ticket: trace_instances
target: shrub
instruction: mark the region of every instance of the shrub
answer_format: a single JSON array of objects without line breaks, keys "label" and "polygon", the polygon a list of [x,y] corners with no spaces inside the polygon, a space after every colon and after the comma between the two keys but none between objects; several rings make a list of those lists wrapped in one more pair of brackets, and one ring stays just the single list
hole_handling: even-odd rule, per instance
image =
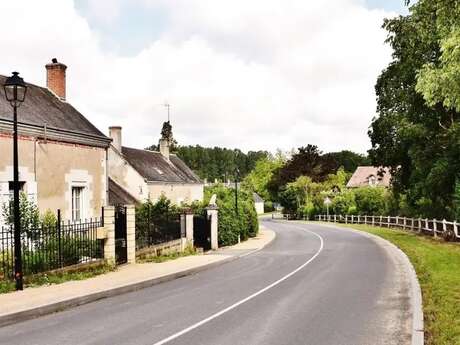
[{"label": "shrub", "polygon": [[243,241],[256,236],[258,231],[258,219],[254,204],[252,192],[242,189],[238,189],[238,215],[236,214],[235,205],[235,190],[227,188],[221,185],[205,188],[205,200],[209,200],[213,194],[217,194],[217,205],[219,208],[218,218],[219,222],[218,240],[220,245],[224,246],[236,244],[238,241],[238,236]]},{"label": "shrub", "polygon": [[385,214],[387,201],[387,193],[384,188],[374,187],[362,187],[354,190],[356,205],[359,214],[364,215],[380,215]]}]

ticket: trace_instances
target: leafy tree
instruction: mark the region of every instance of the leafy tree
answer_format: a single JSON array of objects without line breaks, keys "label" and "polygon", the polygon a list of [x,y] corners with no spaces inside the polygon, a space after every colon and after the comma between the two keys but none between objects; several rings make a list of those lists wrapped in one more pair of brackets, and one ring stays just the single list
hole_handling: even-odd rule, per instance
[{"label": "leafy tree", "polygon": [[219,181],[224,182],[229,179],[234,181],[236,168],[240,173],[240,179],[246,177],[254,168],[258,160],[269,157],[268,151],[250,151],[246,154],[238,149],[230,149],[217,147],[211,148],[207,148],[197,145],[195,146],[181,146],[177,148],[177,155],[193,170],[202,178],[212,182],[216,179]]},{"label": "leafy tree", "polygon": [[314,145],[308,145],[305,147],[300,147],[296,153],[281,167],[274,172],[268,187],[274,199],[286,184],[295,181],[298,177],[303,175],[308,176],[315,182],[321,182],[326,178],[328,174],[335,172],[334,168],[336,164],[332,158],[328,156],[322,156],[322,152]]},{"label": "leafy tree", "polygon": [[358,211],[355,199],[355,193],[351,190],[345,190],[333,198],[331,208],[334,213],[340,215],[347,215],[356,214]]},{"label": "leafy tree", "polygon": [[352,173],[355,171],[358,166],[365,166],[371,164],[370,159],[366,156],[347,150],[342,150],[344,151],[327,153],[323,156],[330,158],[334,163],[334,169],[332,170],[337,170],[342,167],[345,172]]},{"label": "leafy tree", "polygon": [[271,196],[268,187],[274,172],[284,164],[284,159],[280,157],[276,158],[268,156],[257,161],[254,168],[246,177],[243,182],[244,186],[260,195],[265,201],[271,201]]},{"label": "leafy tree", "polygon": [[[172,152],[176,152],[178,147],[178,142],[174,139],[172,129],[172,125],[171,125],[169,120],[163,123],[163,124],[161,132],[161,140],[167,140],[169,143],[171,153]],[[156,145],[152,145],[146,148],[146,150],[155,151],[159,151],[160,147],[159,143]]]},{"label": "leafy tree", "polygon": [[413,215],[442,218],[454,217],[453,197],[455,184],[460,166],[460,131],[459,114],[456,105],[458,95],[455,83],[459,81],[452,76],[459,63],[453,44],[457,39],[459,6],[458,0],[420,0],[411,6],[409,15],[385,20],[384,27],[389,33],[387,41],[393,48],[393,60],[378,78],[376,86],[378,117],[373,120],[369,134],[372,142],[372,148],[369,152],[374,165],[390,166],[393,177],[393,191],[397,200],[403,194],[409,212]]}]

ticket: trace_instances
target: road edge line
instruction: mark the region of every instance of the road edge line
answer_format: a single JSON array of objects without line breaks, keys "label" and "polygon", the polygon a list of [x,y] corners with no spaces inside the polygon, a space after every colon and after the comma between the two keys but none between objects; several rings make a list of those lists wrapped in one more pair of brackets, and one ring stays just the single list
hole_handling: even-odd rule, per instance
[{"label": "road edge line", "polygon": [[414,267],[408,256],[401,249],[391,242],[379,236],[359,230],[354,228],[342,227],[339,225],[331,225],[328,223],[317,223],[311,222],[307,224],[313,224],[337,229],[350,231],[367,237],[373,240],[380,246],[384,243],[392,248],[400,257],[405,264],[409,277],[411,287],[410,298],[411,310],[412,314],[411,345],[424,345],[424,325],[423,302],[421,289],[419,281]]}]

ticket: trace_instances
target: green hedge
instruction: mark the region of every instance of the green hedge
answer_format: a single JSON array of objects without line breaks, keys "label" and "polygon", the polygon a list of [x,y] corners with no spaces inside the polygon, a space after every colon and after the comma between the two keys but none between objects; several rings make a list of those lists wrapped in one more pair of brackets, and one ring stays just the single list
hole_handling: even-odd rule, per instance
[{"label": "green hedge", "polygon": [[252,193],[245,190],[238,190],[238,216],[235,211],[235,189],[225,187],[222,185],[211,186],[205,188],[205,199],[208,203],[213,194],[217,194],[217,205],[219,209],[218,217],[219,223],[218,241],[220,246],[226,246],[238,243],[238,235],[242,242],[251,237],[255,237],[258,232],[259,225],[254,203]]}]

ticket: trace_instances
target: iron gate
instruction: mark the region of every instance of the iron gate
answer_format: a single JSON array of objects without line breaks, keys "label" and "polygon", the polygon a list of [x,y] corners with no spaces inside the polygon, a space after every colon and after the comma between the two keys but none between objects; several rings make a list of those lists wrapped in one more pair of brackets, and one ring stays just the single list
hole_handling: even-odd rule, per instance
[{"label": "iron gate", "polygon": [[115,248],[116,264],[123,264],[127,262],[127,208],[123,206],[117,206],[115,209]]},{"label": "iron gate", "polygon": [[194,246],[202,248],[206,251],[211,249],[211,222],[209,216],[205,215],[206,216],[200,215],[195,215],[193,219],[194,221],[193,229],[194,237]]}]

